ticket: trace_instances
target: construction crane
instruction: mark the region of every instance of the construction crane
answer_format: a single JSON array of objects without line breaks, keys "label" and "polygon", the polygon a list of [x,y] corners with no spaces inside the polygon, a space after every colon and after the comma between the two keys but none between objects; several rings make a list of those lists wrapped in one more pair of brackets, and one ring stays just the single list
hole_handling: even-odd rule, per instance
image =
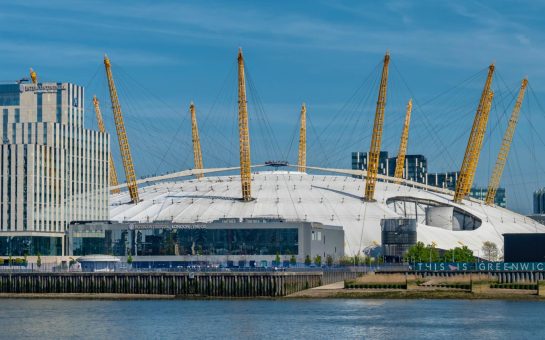
[{"label": "construction crane", "polygon": [[407,105],[406,114],[402,133],[398,155],[396,161],[396,165],[395,170],[394,177],[398,179],[403,179],[403,170],[405,166],[405,162],[407,147],[410,123],[412,107],[412,99],[410,99]]},{"label": "construction crane", "polygon": [[33,84],[37,84],[37,73],[32,69],[34,68],[30,68],[30,74],[31,80]]},{"label": "construction crane", "polygon": [[139,202],[139,196],[136,181],[136,177],[130,149],[123,118],[121,108],[111,70],[111,64],[109,59],[105,54],[104,59],[104,63],[109,86],[109,90],[114,118],[120,149],[127,185],[131,200],[135,204]]},{"label": "construction crane", "polygon": [[388,69],[390,58],[389,51],[384,55],[384,60],[380,85],[375,115],[373,131],[368,161],[365,191],[365,201],[374,201],[374,195],[378,170],[379,157],[381,149],[381,143],[384,120],[384,115],[385,111],[387,90],[388,73]]},{"label": "construction crane", "polygon": [[298,160],[298,172],[306,172],[306,106],[304,102],[301,109],[300,124],[300,137],[299,141]]},{"label": "construction crane", "polygon": [[523,79],[521,87],[506,130],[502,142],[498,156],[488,187],[485,203],[488,205],[493,205],[497,190],[499,186],[501,177],[507,160],[515,130],[519,117],[520,110],[524,97],[526,89],[528,83],[527,79]]},{"label": "construction crane", "polygon": [[454,202],[459,203],[467,196],[471,188],[479,159],[485,132],[492,103],[493,93],[490,89],[495,68],[492,63],[489,67],[488,74],[476,113],[461,168],[459,177],[456,186],[454,198]]},{"label": "construction crane", "polygon": [[[190,107],[190,111],[192,127],[192,139],[194,158],[194,165],[195,169],[199,169],[199,170],[203,169],[203,165],[201,148],[196,115],[195,105],[191,101]],[[203,173],[199,173],[194,176],[199,179],[203,177]]]},{"label": "construction crane", "polygon": [[239,110],[238,114],[239,132],[240,160],[241,185],[242,187],[242,197],[243,201],[252,201],[251,192],[251,172],[250,149],[250,144],[248,122],[247,100],[246,93],[245,73],[244,66],[244,60],[241,47],[238,52],[238,106]]},{"label": "construction crane", "polygon": [[[106,133],[104,124],[100,108],[100,103],[96,96],[93,96],[93,103],[99,130],[102,133]],[[118,181],[117,174],[111,152],[109,154],[109,171],[110,187],[114,187],[118,186]],[[110,191],[113,193],[119,193],[121,189],[114,189]]]}]

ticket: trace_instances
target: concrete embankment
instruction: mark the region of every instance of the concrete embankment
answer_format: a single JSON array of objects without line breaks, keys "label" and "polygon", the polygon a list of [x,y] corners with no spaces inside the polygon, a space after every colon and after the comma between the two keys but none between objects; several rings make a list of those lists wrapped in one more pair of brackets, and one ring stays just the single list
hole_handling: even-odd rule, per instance
[{"label": "concrete embankment", "polygon": [[428,276],[397,274],[373,274],[362,276],[358,278],[297,292],[286,296],[290,298],[359,298],[382,299],[504,299],[545,300],[545,281],[529,281],[521,280],[515,283],[499,282],[498,277],[476,274],[441,276],[432,275]]},{"label": "concrete embankment", "polygon": [[355,278],[358,273],[348,272],[252,272],[248,273],[230,272],[219,272],[171,273],[166,272],[134,273],[0,273],[0,297],[12,297],[16,295],[30,298],[39,296],[44,297],[89,298],[123,298],[152,296],[187,297],[249,298],[256,297],[279,297],[332,282]]}]

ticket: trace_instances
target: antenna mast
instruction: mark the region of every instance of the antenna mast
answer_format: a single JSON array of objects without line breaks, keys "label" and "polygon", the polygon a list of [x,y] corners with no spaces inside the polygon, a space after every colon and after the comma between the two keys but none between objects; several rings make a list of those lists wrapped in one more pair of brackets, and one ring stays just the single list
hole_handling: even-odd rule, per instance
[{"label": "antenna mast", "polygon": [[[93,96],[93,103],[99,130],[102,133],[106,133],[104,124],[101,112],[100,107],[99,101],[96,96]],[[109,154],[109,170],[110,186],[114,187],[118,186],[118,180],[116,171],[111,151]],[[114,189],[110,191],[113,193],[119,193],[121,189]]]},{"label": "antenna mast", "polygon": [[488,187],[487,195],[484,202],[488,205],[493,205],[496,194],[507,159],[509,153],[515,130],[519,117],[521,105],[524,98],[526,88],[528,83],[527,79],[523,79],[521,87],[509,121],[508,126],[503,138],[502,143],[494,169]]},{"label": "antenna mast", "polygon": [[403,179],[403,170],[405,166],[405,162],[407,147],[410,123],[412,107],[412,99],[410,99],[407,105],[406,114],[405,120],[400,143],[400,146],[397,159],[396,160],[396,164],[394,177],[398,179]]},{"label": "antenna mast", "polygon": [[456,187],[454,198],[454,202],[459,203],[467,196],[471,188],[479,159],[490,110],[494,93],[490,89],[493,77],[495,66],[491,63],[485,84],[475,116],[471,132],[466,149],[465,154]]},{"label": "antenna mast", "polygon": [[388,69],[390,58],[389,52],[387,52],[384,57],[384,61],[376,109],[373,132],[368,160],[368,162],[365,191],[365,200],[370,201],[374,201],[374,195],[378,170],[379,157],[381,149],[381,143],[383,128],[387,91],[388,73]]},{"label": "antenna mast", "polygon": [[119,142],[120,150],[126,177],[127,186],[130,194],[131,200],[135,204],[139,202],[139,197],[135,172],[128,140],[124,124],[124,122],[115,85],[112,74],[110,59],[105,55],[104,58],[104,63],[109,86],[109,90],[117,133]]},{"label": "antenna mast", "polygon": [[[194,158],[194,165],[195,169],[199,170],[203,170],[203,165],[201,147],[198,129],[197,121],[196,116],[195,106],[192,101],[190,105],[190,110],[192,126],[192,138]],[[199,179],[203,177],[203,173],[198,173],[194,176]]]},{"label": "antenna mast", "polygon": [[239,125],[239,135],[240,157],[240,171],[241,175],[242,197],[243,201],[251,201],[251,173],[250,150],[250,146],[248,122],[247,100],[246,93],[245,73],[244,68],[244,59],[242,53],[242,49],[239,49],[238,56],[238,103],[239,111],[238,115]]},{"label": "antenna mast", "polygon": [[300,134],[298,158],[298,172],[306,172],[306,106],[304,102],[301,109],[300,126]]}]

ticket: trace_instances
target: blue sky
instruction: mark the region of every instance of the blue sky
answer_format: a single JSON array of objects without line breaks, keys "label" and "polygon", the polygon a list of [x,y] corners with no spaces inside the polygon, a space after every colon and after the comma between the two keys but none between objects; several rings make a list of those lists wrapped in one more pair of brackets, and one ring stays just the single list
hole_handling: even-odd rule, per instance
[{"label": "blue sky", "polygon": [[[15,80],[27,75],[29,66],[35,68],[41,80],[68,81],[87,86],[87,127],[97,127],[89,101],[94,93],[101,99],[107,127],[113,132],[102,63],[104,52],[111,57],[126,119],[138,176],[191,167],[190,131],[187,110],[190,101],[195,100],[199,117],[205,166],[237,165],[236,108],[236,55],[238,47],[243,48],[251,81],[250,106],[253,161],[258,162],[273,158],[296,160],[294,135],[301,103],[306,101],[312,125],[309,129],[309,164],[350,168],[350,152],[368,150],[376,97],[376,81],[384,51],[389,50],[392,57],[383,149],[396,153],[406,102],[412,96],[415,102],[408,152],[426,154],[431,172],[459,169],[488,64],[495,61],[498,72],[494,85],[496,98],[475,184],[487,184],[512,105],[512,99],[523,77],[528,75],[532,90],[525,105],[502,184],[507,188],[508,206],[522,212],[531,210],[531,192],[545,183],[545,162],[539,158],[544,146],[545,113],[540,105],[545,102],[545,69],[542,65],[545,54],[545,25],[542,20],[545,3],[537,1],[412,1],[186,1],[30,1],[20,2],[2,1],[0,15],[0,48],[1,80]],[[117,158],[117,145],[113,143],[113,152]]]}]

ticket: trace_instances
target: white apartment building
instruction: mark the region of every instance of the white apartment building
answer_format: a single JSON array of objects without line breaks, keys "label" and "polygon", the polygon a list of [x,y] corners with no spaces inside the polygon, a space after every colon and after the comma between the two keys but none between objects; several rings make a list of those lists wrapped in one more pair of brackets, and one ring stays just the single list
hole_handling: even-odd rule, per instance
[{"label": "white apartment building", "polygon": [[108,179],[109,135],[84,128],[84,88],[70,83],[30,83],[20,80],[19,82],[0,84],[0,135],[2,139],[0,154],[1,177],[0,182],[0,256],[47,255],[64,255],[65,229],[72,220],[109,220],[109,207]]}]

